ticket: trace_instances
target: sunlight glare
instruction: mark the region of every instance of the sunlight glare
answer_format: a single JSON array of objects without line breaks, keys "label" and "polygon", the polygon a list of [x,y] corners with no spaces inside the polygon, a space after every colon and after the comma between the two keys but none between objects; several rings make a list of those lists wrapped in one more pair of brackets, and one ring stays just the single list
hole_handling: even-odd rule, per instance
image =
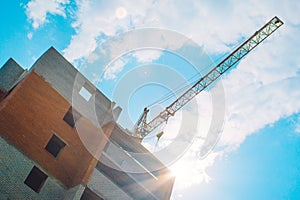
[{"label": "sunlight glare", "polygon": [[175,187],[178,189],[182,190],[187,188],[193,185],[203,183],[207,183],[207,184],[211,183],[212,179],[206,172],[208,168],[212,166],[215,161],[216,158],[222,155],[222,152],[213,152],[208,155],[205,159],[197,159],[196,157],[190,156],[185,156],[169,167],[175,177]]},{"label": "sunlight glare", "polygon": [[182,162],[184,161],[180,161],[170,166],[170,168],[175,177],[175,182],[176,186],[180,189],[184,189],[196,184],[203,182],[208,183],[212,180],[211,179],[204,170],[200,169],[201,167],[196,165],[198,164],[199,165],[200,163],[192,161],[188,161]]},{"label": "sunlight glare", "polygon": [[121,7],[116,8],[115,12],[115,16],[119,19],[122,19],[126,17],[127,15],[127,11],[124,7],[120,6]]}]

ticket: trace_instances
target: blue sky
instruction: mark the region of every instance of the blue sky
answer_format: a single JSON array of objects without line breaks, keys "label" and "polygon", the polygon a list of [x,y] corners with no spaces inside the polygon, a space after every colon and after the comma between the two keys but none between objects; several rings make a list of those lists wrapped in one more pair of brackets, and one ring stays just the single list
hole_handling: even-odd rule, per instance
[{"label": "blue sky", "polygon": [[[0,55],[0,65],[4,64],[11,56],[24,68],[30,68],[37,58],[51,46],[55,48],[84,73],[110,98],[124,109],[119,122],[129,128],[141,113],[143,108],[155,101],[165,94],[174,91],[178,86],[193,82],[189,79],[199,72],[204,73],[217,59],[221,57],[276,15],[286,22],[283,26],[222,78],[216,86],[224,88],[225,112],[221,137],[212,153],[202,160],[196,156],[203,141],[195,140],[186,154],[171,167],[178,178],[171,199],[300,199],[300,64],[300,42],[298,38],[300,34],[300,3],[292,0],[282,1],[268,1],[250,0],[246,2],[237,0],[215,1],[202,0],[198,1],[156,0],[151,1],[141,0],[139,4],[121,1],[79,0],[44,0],[18,1],[13,0],[4,2],[1,8]],[[162,51],[154,48],[138,50],[112,58],[112,48],[109,55],[101,55],[104,61],[111,62],[106,66],[86,66],[91,59],[95,59],[97,48],[117,35],[132,30],[150,27],[171,30],[195,42],[198,46],[187,45],[176,39]],[[167,147],[180,127],[183,114],[188,120],[196,118],[199,122],[192,132],[199,137],[207,132],[214,112],[212,105],[212,96],[209,91],[205,91],[189,106],[169,121],[162,139],[156,148],[152,137],[143,144],[152,150]],[[155,114],[168,105],[172,99],[152,108]],[[196,67],[183,58],[193,59],[202,64]],[[140,40],[146,43],[151,40],[144,35]],[[198,57],[202,53],[207,56]]]}]

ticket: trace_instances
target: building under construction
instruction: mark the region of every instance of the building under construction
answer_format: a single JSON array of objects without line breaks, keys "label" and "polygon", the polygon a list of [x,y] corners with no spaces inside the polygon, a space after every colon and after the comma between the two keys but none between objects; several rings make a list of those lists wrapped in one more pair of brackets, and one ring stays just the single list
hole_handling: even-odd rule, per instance
[{"label": "building under construction", "polygon": [[125,130],[117,124],[116,120],[122,109],[114,104],[88,80],[81,74],[62,56],[54,48],[50,48],[36,62],[30,70],[25,70],[12,59],[8,60],[0,70],[0,191],[0,199],[123,199],[169,199],[171,194],[174,181],[174,177],[166,167],[137,141],[127,134]]},{"label": "building under construction", "polygon": [[116,121],[122,109],[114,104],[52,47],[45,54],[41,56],[29,71],[23,69],[12,59],[8,60],[0,70],[0,166],[1,180],[0,195],[1,199],[145,199],[169,199],[173,187],[174,177],[167,168],[138,142],[163,123],[197,95],[204,90],[280,27],[283,23],[278,17],[274,17],[211,70],[151,121],[147,122],[147,114],[149,109],[145,108],[132,133],[123,129]]}]

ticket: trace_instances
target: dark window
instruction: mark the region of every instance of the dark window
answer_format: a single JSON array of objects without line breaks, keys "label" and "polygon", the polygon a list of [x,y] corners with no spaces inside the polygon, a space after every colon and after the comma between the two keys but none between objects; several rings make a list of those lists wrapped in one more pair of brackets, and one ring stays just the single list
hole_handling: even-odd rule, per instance
[{"label": "dark window", "polygon": [[71,127],[74,127],[76,122],[78,121],[81,116],[79,112],[78,113],[75,109],[74,110],[71,106],[68,111],[64,117],[63,120],[68,123]]},{"label": "dark window", "polygon": [[45,149],[55,157],[57,157],[62,149],[63,149],[66,144],[59,138],[55,135],[52,136],[52,137],[45,148]]},{"label": "dark window", "polygon": [[24,183],[36,192],[39,193],[48,176],[36,167],[34,166],[32,169],[24,182]]}]

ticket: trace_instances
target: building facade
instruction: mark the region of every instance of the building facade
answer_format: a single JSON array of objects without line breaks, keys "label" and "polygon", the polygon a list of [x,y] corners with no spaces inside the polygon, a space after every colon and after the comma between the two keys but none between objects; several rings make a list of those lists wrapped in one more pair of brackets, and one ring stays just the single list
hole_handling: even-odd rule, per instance
[{"label": "building facade", "polygon": [[30,70],[25,70],[16,63],[13,59],[9,59],[0,70],[0,181],[1,185],[0,192],[0,199],[169,199],[173,186],[174,178],[167,168],[138,142],[129,136],[126,132],[116,121],[122,109],[112,102],[70,64],[61,54],[51,47],[36,62]]}]

